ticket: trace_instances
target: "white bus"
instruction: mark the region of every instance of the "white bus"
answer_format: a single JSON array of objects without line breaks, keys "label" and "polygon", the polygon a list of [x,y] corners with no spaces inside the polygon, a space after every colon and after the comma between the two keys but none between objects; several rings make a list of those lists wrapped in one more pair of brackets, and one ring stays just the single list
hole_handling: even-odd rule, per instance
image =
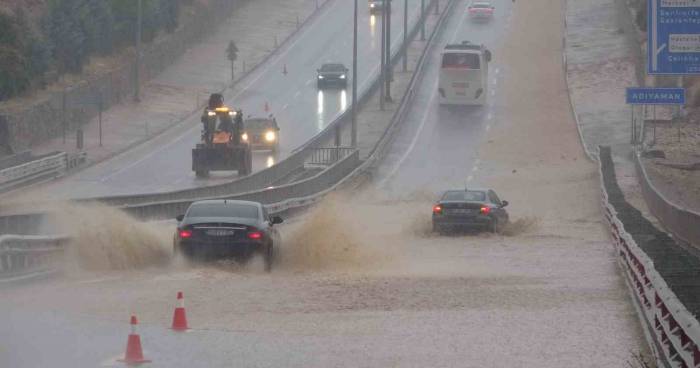
[{"label": "white bus", "polygon": [[488,63],[491,59],[491,53],[482,45],[475,45],[467,41],[460,44],[451,44],[446,46],[441,55],[441,64],[439,78],[439,103],[446,105],[483,105],[486,100],[488,80]]}]

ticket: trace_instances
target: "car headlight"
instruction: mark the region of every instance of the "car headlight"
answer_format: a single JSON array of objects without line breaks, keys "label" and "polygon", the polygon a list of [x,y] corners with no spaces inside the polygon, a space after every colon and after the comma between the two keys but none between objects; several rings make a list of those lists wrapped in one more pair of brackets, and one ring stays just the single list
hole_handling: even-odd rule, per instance
[{"label": "car headlight", "polygon": [[375,6],[375,4],[370,4],[370,8],[374,8]]},{"label": "car headlight", "polygon": [[235,111],[229,111],[229,115],[232,116],[236,116],[237,114],[237,112]]},{"label": "car headlight", "polygon": [[269,142],[272,142],[276,140],[276,135],[274,131],[267,131],[265,134],[265,140]]},{"label": "car headlight", "polygon": [[319,74],[318,79],[324,79],[324,76],[320,75]]},{"label": "car headlight", "polygon": [[207,115],[211,117],[214,116],[216,116],[216,112],[214,111],[207,111]]},{"label": "car headlight", "polygon": [[241,139],[246,142],[247,142],[249,138],[247,133],[243,133],[241,136]]},{"label": "car headlight", "polygon": [[344,74],[340,76],[340,79],[345,79],[346,78],[346,74],[345,76]]}]

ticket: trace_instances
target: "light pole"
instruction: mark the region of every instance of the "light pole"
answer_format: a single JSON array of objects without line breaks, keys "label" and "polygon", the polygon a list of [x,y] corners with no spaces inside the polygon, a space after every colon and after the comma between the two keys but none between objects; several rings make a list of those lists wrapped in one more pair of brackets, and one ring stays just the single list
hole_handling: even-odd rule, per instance
[{"label": "light pole", "polygon": [[392,79],[392,72],[391,49],[391,22],[392,0],[387,0],[386,19],[386,33],[385,52],[386,50],[385,65],[386,69],[385,77],[386,89],[385,87],[386,96],[385,101],[390,102],[392,101],[391,95],[391,91],[390,87]]},{"label": "light pole", "polygon": [[384,110],[385,85],[384,82],[386,77],[385,60],[386,36],[386,6],[382,9],[381,32],[381,45],[380,56],[381,60],[380,65],[380,110]]},{"label": "light pole", "polygon": [[408,13],[408,0],[404,0],[404,10],[403,33],[403,68],[403,72],[407,72],[407,27],[408,19],[407,21]]},{"label": "light pole", "polygon": [[142,0],[138,0],[137,5],[137,13],[136,46],[135,78],[135,89],[134,102],[140,102],[140,79],[141,57],[141,53],[142,13]]},{"label": "light pole", "polygon": [[354,16],[353,39],[353,48],[352,93],[351,118],[351,145],[353,148],[357,147],[357,119],[356,115],[357,95],[357,53],[358,39],[357,41],[358,33],[358,0],[354,0]]},{"label": "light pole", "polygon": [[421,41],[425,41],[425,24],[424,19],[425,5],[424,0],[421,0],[421,13],[420,17],[421,27]]}]

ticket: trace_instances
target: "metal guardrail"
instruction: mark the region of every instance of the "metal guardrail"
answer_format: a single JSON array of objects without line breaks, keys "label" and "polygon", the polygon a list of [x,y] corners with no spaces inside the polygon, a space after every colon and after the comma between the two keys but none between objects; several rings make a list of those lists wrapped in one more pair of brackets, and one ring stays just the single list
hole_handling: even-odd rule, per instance
[{"label": "metal guardrail", "polygon": [[[271,212],[277,212],[274,205],[282,202],[289,203],[296,198],[306,198],[310,196],[316,196],[321,192],[331,187],[352,172],[361,163],[359,159],[359,151],[354,150],[354,152],[311,178],[277,187],[272,187],[229,196],[207,197],[198,198],[195,200],[214,199],[248,200],[256,201],[268,206]],[[121,210],[137,218],[149,220],[173,218],[178,215],[184,213],[189,206],[195,199],[158,202],[146,204],[123,206]]]},{"label": "metal guardrail", "polygon": [[[617,186],[613,170],[604,170],[604,165],[612,165],[609,148],[601,147],[599,155],[600,159],[599,169],[601,180],[603,212],[609,226],[619,265],[622,270],[645,334],[659,367],[698,367],[700,363],[700,324],[694,315],[687,308],[663,278],[654,261],[638,244],[633,234],[627,230],[616,208],[611,202],[609,191],[614,190],[621,201],[625,199]],[[695,282],[690,279],[681,282]],[[650,223],[645,226],[653,227]]]},{"label": "metal guardrail", "polygon": [[351,147],[324,147],[313,149],[309,157],[305,162],[305,166],[318,166],[325,167],[331,165],[353,153],[355,149]]},{"label": "metal guardrail", "polygon": [[640,153],[635,154],[635,164],[639,181],[645,201],[652,213],[662,224],[665,228],[673,234],[676,238],[700,251],[700,213],[691,210],[669,200],[662,194],[657,189],[652,183],[641,160]]},{"label": "metal guardrail", "polygon": [[[317,147],[322,146],[334,136],[336,127],[342,126],[349,120],[351,110],[347,109],[315,136],[294,151],[290,156],[269,168],[258,171],[248,176],[227,183],[204,187],[194,188],[168,192],[112,196],[86,199],[78,201],[97,201],[114,206],[124,206],[163,201],[190,200],[205,197],[223,197],[267,187],[292,173],[304,165],[309,157]],[[358,92],[358,106],[366,103],[374,90],[379,87],[379,73],[377,72],[370,85]],[[412,40],[418,32],[424,19],[419,19],[412,26],[408,40]],[[399,47],[395,48],[392,53],[392,64],[401,58],[403,48],[407,46],[402,43]],[[430,4],[426,7],[425,16],[429,14],[430,6],[434,6],[439,0],[431,0]]]},{"label": "metal guardrail", "polygon": [[55,259],[56,255],[64,253],[64,245],[70,238],[66,236],[30,236],[2,235],[0,238],[0,281],[12,279],[23,278],[46,272],[51,269],[52,263]]},{"label": "metal guardrail", "polygon": [[30,184],[59,177],[65,174],[68,162],[66,152],[56,152],[56,153],[26,163],[0,170],[0,192],[4,192],[13,189]]}]

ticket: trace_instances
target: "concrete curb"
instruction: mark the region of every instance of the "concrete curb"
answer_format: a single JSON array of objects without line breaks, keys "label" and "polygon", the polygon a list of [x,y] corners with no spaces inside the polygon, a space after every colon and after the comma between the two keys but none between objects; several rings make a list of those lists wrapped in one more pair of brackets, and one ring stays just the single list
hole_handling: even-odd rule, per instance
[{"label": "concrete curb", "polygon": [[575,121],[582,148],[587,157],[590,162],[598,162],[599,160],[597,155],[589,150],[585,140],[573,97],[570,86],[570,82],[568,74],[568,62],[566,53],[567,49],[567,31],[568,27],[566,18],[568,6],[568,0],[564,0],[563,6],[562,17],[564,28],[564,34],[562,38],[562,52],[563,70],[568,98],[572,115]]}]

